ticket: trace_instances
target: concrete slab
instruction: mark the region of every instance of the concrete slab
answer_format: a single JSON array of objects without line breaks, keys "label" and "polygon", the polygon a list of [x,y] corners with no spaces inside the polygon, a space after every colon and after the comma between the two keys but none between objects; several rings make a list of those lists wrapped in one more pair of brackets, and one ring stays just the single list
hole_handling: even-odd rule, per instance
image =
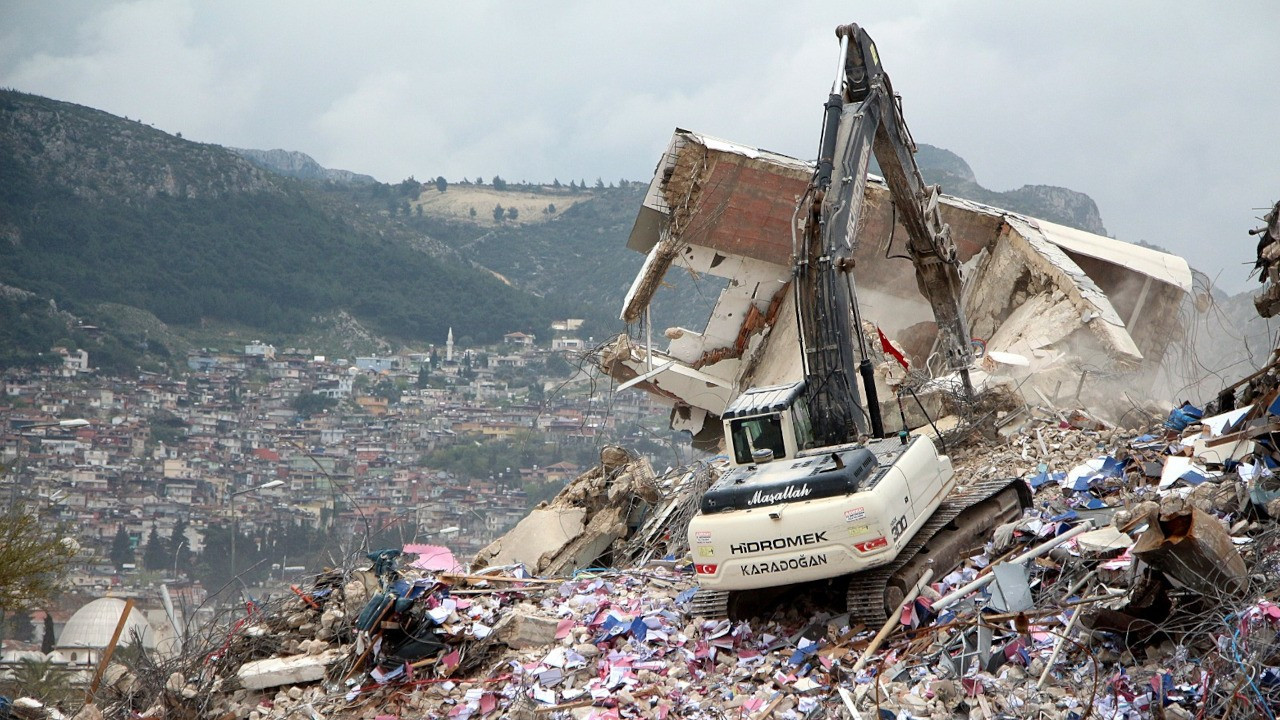
[{"label": "concrete slab", "polygon": [[526,611],[516,610],[504,616],[494,628],[494,636],[509,647],[517,650],[547,645],[555,642],[559,622],[556,618],[542,617]]},{"label": "concrete slab", "polygon": [[1108,557],[1120,554],[1134,543],[1130,536],[1114,527],[1108,526],[1084,533],[1077,538],[1077,546],[1082,554],[1094,557]]},{"label": "concrete slab", "polygon": [[579,507],[547,507],[533,510],[510,531],[496,542],[497,551],[493,552],[493,545],[488,550],[491,554],[485,560],[486,565],[502,565],[522,563],[532,571],[539,567],[544,556],[557,555],[568,544],[582,534],[585,526],[586,510]]},{"label": "concrete slab", "polygon": [[239,668],[238,677],[244,689],[254,690],[315,682],[324,679],[326,667],[338,658],[338,653],[335,649],[316,655],[301,654],[279,658],[270,658],[246,663]]}]

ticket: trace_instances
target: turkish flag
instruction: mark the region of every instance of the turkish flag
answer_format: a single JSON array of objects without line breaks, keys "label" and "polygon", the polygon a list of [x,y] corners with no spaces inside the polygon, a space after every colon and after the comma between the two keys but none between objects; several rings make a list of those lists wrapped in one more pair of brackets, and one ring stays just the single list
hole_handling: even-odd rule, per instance
[{"label": "turkish flag", "polygon": [[909,370],[909,365],[902,353],[895,348],[881,329],[877,325],[877,330],[882,346],[883,351],[893,356],[905,369]]}]

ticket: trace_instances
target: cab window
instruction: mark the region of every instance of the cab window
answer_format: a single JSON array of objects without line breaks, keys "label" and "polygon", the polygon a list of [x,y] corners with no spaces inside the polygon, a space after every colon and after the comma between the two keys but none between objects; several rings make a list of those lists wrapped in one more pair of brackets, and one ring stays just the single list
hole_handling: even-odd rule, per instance
[{"label": "cab window", "polygon": [[795,435],[795,445],[798,450],[807,449],[813,446],[812,426],[805,398],[798,398],[792,407],[792,423]]},{"label": "cab window", "polygon": [[730,420],[730,427],[736,464],[744,465],[752,463],[751,450],[768,449],[773,451],[775,458],[782,458],[786,455],[780,416],[774,414],[749,418]]}]

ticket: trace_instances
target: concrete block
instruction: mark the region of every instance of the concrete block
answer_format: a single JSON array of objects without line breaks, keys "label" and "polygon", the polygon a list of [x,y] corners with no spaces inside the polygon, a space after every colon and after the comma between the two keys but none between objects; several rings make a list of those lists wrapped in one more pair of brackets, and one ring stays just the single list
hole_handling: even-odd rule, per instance
[{"label": "concrete block", "polygon": [[331,650],[317,655],[296,655],[280,658],[271,658],[245,663],[238,672],[238,677],[242,686],[247,689],[257,690],[285,685],[295,685],[318,681],[324,678],[326,667],[337,659],[338,655],[336,651]]},{"label": "concrete block", "polygon": [[1226,529],[1218,518],[1193,507],[1189,510],[1173,513],[1163,513],[1147,529],[1132,548],[1133,555],[1174,578],[1186,586],[1211,597],[1221,597],[1222,593],[1234,594],[1245,590],[1248,571],[1243,559],[1235,548]]},{"label": "concrete block", "polygon": [[544,646],[555,642],[559,620],[516,610],[503,617],[494,628],[496,638],[515,650]]},{"label": "concrete block", "polygon": [[534,510],[505,535],[484,551],[477,558],[477,564],[484,566],[522,563],[533,571],[538,568],[544,556],[554,556],[583,532],[587,510],[580,508],[549,507]]},{"label": "concrete block", "polygon": [[1133,541],[1128,534],[1120,531],[1114,527],[1109,526],[1084,533],[1077,537],[1077,546],[1081,554],[1092,557],[1109,557],[1121,554],[1126,549],[1133,545]]}]

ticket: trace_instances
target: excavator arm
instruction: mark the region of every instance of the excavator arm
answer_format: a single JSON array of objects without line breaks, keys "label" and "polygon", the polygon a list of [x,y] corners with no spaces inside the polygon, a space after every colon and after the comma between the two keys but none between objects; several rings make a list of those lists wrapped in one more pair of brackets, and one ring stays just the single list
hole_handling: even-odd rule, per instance
[{"label": "excavator arm", "polygon": [[[967,393],[973,393],[967,370],[973,358],[961,302],[961,280],[955,246],[938,209],[939,187],[924,185],[914,158],[915,147],[888,78],[881,67],[875,44],[861,27],[851,24],[836,29],[841,46],[840,67],[825,109],[822,138],[814,177],[801,207],[808,207],[800,239],[793,245],[808,400],[813,411],[815,440],[818,446],[848,441],[855,431],[882,436],[873,376],[863,339],[851,271],[859,237],[870,156],[873,151],[889,187],[898,218],[910,238],[907,246],[920,290],[931,306],[950,368],[959,372]],[[862,408],[853,376],[856,367],[868,395],[865,412],[850,412],[848,408]],[[860,342],[862,359],[855,364],[851,339]]]}]

